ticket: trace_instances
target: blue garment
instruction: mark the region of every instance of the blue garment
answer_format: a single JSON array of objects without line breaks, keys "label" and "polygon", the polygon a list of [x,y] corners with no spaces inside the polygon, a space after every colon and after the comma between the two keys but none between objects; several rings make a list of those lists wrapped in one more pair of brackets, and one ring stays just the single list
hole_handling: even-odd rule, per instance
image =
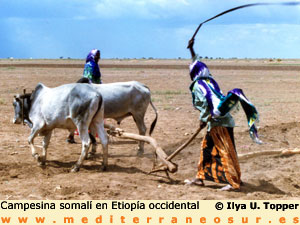
[{"label": "blue garment", "polygon": [[100,51],[96,49],[93,49],[88,55],[86,59],[86,62],[83,73],[83,77],[88,78],[90,82],[91,83],[100,84],[102,83],[101,79],[101,75],[99,67],[97,63],[95,62],[94,58],[98,52],[99,55]]},{"label": "blue garment", "polygon": [[255,124],[258,120],[258,113],[255,107],[247,98],[244,94],[242,90],[236,88],[228,92],[227,96],[223,95],[223,94],[217,82],[214,80],[205,64],[197,60],[190,66],[190,75],[193,82],[190,87],[193,99],[193,103],[196,108],[201,111],[200,118],[204,123],[208,118],[210,114],[212,121],[216,121],[220,120],[219,123],[231,127],[233,124],[233,120],[229,112],[235,107],[238,102],[240,102],[245,113],[247,117],[250,135],[251,138],[257,143],[262,143],[259,139],[257,134],[257,130]]}]

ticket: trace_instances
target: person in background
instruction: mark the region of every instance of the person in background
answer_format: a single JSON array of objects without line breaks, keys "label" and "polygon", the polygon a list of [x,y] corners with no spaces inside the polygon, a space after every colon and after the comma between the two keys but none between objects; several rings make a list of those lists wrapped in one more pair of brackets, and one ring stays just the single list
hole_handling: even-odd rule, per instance
[{"label": "person in background", "polygon": [[[94,49],[90,51],[86,58],[86,63],[84,67],[83,76],[83,77],[78,80],[77,83],[87,83],[102,84],[101,77],[101,75],[98,63],[100,58],[100,52],[98,49]],[[66,141],[69,143],[76,143],[74,138],[74,134],[72,132],[68,137]],[[90,136],[92,140],[92,142],[96,142],[95,138]],[[77,129],[74,133],[77,135],[79,135]]]},{"label": "person in background", "polygon": [[83,76],[83,78],[87,78],[89,81],[89,83],[100,84],[102,84],[101,77],[101,75],[99,67],[98,62],[100,58],[100,52],[98,49],[94,49],[92,50],[91,50],[86,58],[86,63],[84,67]]},{"label": "person in background", "polygon": [[248,120],[248,124],[250,128],[250,136],[255,142],[260,144],[261,142],[258,138],[257,131],[254,123],[258,118],[258,114],[255,108],[243,93],[241,89],[234,89],[228,92],[227,96],[224,96],[216,81],[213,78],[208,68],[203,62],[199,61],[193,49],[194,39],[191,39],[188,46],[189,47],[193,62],[190,66],[190,76],[192,83],[190,86],[194,107],[200,111],[200,126],[202,129],[207,126],[207,132],[203,140],[200,153],[200,159],[198,165],[198,171],[195,178],[192,181],[186,180],[186,184],[192,184],[204,186],[204,180],[213,181],[219,183],[224,183],[229,185],[223,187],[222,190],[240,189],[241,181],[241,173],[236,150],[234,138],[234,128],[235,124],[233,118],[229,112],[240,101]]}]

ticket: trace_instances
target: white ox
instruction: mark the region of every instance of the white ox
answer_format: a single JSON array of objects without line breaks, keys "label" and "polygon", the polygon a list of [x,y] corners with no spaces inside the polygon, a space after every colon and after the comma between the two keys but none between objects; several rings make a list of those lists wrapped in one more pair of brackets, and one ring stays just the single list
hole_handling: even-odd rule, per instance
[{"label": "white ox", "polygon": [[[15,97],[13,105],[14,105],[15,113],[14,123],[20,124],[24,118],[28,118],[32,126],[30,135],[28,139],[32,152],[32,156],[37,160],[39,164],[44,165],[46,161],[47,151],[53,129],[58,128],[68,129],[72,133],[76,128],[79,132],[80,138],[82,142],[82,151],[79,159],[72,169],[72,173],[78,171],[83,162],[84,159],[87,155],[90,144],[89,129],[92,135],[98,133],[103,149],[103,162],[102,166],[104,170],[108,163],[108,142],[106,133],[104,129],[104,108],[103,99],[99,91],[95,89],[95,87],[88,84],[77,84],[68,84],[53,88],[49,88],[39,83],[32,94]],[[34,147],[34,139],[38,134],[44,136],[42,156],[39,156]],[[24,115],[24,113],[28,113],[28,115]],[[26,101],[26,104],[21,104]]]},{"label": "white ox", "polygon": [[[145,114],[150,103],[156,115],[154,120],[151,125],[149,132],[150,136],[154,129],[158,116],[157,111],[151,100],[151,94],[149,88],[143,84],[139,82],[135,81],[131,81],[127,82],[119,82],[96,85],[98,84],[90,84],[97,89],[102,96],[104,101],[104,118],[110,118],[115,119],[119,124],[125,117],[132,116],[135,122],[138,129],[140,135],[146,135],[146,126],[144,120]],[[141,154],[144,152],[144,142],[139,142],[139,149],[138,153]],[[77,82],[88,82],[88,80],[83,78]],[[73,139],[72,134],[68,137],[71,141]],[[94,146],[92,149],[92,155],[94,152]]]}]

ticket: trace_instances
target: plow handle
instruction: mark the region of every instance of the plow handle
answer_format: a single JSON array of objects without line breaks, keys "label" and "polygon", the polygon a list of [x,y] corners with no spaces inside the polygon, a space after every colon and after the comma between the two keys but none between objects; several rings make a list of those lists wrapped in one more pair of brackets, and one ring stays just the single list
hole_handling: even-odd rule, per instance
[{"label": "plow handle", "polygon": [[192,137],[183,144],[170,155],[165,159],[168,161],[170,161],[172,159],[184,149],[198,134],[198,133],[204,128],[200,126],[192,136]]}]

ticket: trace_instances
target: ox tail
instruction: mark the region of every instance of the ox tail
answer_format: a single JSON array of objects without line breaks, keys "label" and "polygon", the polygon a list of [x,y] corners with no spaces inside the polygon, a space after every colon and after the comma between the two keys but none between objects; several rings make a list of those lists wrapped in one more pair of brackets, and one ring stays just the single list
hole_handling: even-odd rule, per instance
[{"label": "ox tail", "polygon": [[158,113],[156,108],[153,103],[151,99],[150,98],[150,103],[156,115],[156,116],[154,120],[151,125],[149,135],[151,136],[152,133],[155,127],[158,117]]},{"label": "ox tail", "polygon": [[[99,112],[100,114],[102,109],[103,111],[103,117],[104,115],[104,108],[103,110],[104,105],[103,98],[101,94],[99,98],[98,108],[96,112],[93,117],[92,121],[93,121],[95,117],[96,117]],[[95,137],[91,134],[89,132],[89,134],[92,144],[96,143],[96,141]]]},{"label": "ox tail", "polygon": [[93,119],[97,116],[98,112],[99,114],[102,109],[104,113],[104,108],[103,110],[104,104],[102,95],[100,95],[99,98],[98,108],[93,118]]}]

